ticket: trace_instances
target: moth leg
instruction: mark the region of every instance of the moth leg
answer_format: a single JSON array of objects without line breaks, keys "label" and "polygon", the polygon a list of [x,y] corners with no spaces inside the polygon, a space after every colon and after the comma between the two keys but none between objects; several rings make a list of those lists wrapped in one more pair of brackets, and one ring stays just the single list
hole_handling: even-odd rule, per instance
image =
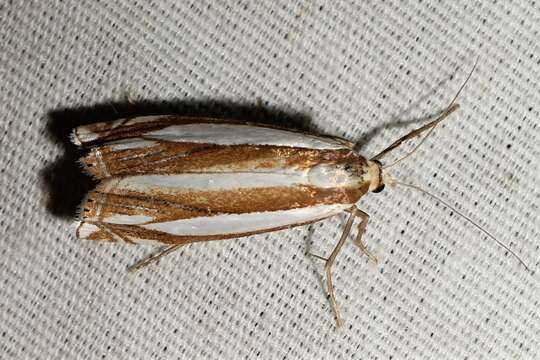
[{"label": "moth leg", "polygon": [[356,236],[355,243],[366,256],[372,261],[376,264],[379,263],[377,257],[370,252],[365,244],[362,239],[363,234],[367,226],[369,219],[369,215],[356,207],[351,210],[351,214],[361,219],[361,221],[358,225],[357,235]]},{"label": "moth leg", "polygon": [[[325,261],[325,268],[327,284],[327,291],[330,299],[330,303],[335,315],[337,326],[339,327],[343,324],[343,320],[339,311],[333,287],[332,274],[331,270],[337,256],[341,250],[350,232],[355,216],[352,212],[348,219],[343,232],[340,239],[336,245],[328,259],[324,259]],[[320,258],[322,257],[316,256]]]},{"label": "moth leg", "polygon": [[162,257],[176,250],[185,244],[175,244],[164,249],[155,254],[154,254],[148,258],[141,260],[136,263],[128,268],[128,272],[135,272],[146,266],[155,262],[161,258]]}]

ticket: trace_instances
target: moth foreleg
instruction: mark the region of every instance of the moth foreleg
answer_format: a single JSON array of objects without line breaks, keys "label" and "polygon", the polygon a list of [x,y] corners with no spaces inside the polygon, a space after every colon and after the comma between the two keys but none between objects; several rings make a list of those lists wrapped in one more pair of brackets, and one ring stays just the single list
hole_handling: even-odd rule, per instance
[{"label": "moth foreleg", "polygon": [[164,249],[155,254],[154,254],[148,258],[141,260],[136,263],[128,268],[128,272],[133,272],[137,271],[146,266],[157,261],[158,260],[162,257],[174,251],[184,245],[185,244],[175,244]]},{"label": "moth foreleg", "polygon": [[370,252],[365,244],[362,239],[364,233],[368,223],[369,219],[369,215],[356,207],[351,210],[351,214],[361,219],[361,221],[358,225],[357,235],[356,236],[355,243],[360,249],[369,259],[375,263],[379,262],[378,261],[377,257]]}]

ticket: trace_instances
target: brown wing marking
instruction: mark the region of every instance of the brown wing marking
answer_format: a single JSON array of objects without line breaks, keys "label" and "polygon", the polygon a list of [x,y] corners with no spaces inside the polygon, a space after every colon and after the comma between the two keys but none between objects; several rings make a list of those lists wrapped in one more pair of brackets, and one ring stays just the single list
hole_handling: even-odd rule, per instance
[{"label": "brown wing marking", "polygon": [[280,168],[305,169],[320,163],[354,160],[358,161],[358,156],[349,150],[323,150],[285,147],[268,145],[220,145],[163,141],[155,141],[154,145],[141,148],[115,150],[114,146],[108,145],[92,148],[89,154],[80,160],[88,173],[97,178],[149,174],[167,174],[197,172],[245,171],[250,170],[256,171]]},{"label": "brown wing marking", "polygon": [[237,214],[257,212],[287,210],[325,204],[353,204],[368,190],[364,188],[321,188],[301,185],[288,187],[251,188],[215,191],[191,191],[187,189],[173,193],[165,193],[158,190],[148,193],[143,193],[121,189],[105,189],[101,184],[95,191],[91,192],[81,207],[81,220],[96,221],[106,223],[116,216],[142,216],[152,219],[145,223],[164,222],[206,216],[213,216],[223,214]]}]

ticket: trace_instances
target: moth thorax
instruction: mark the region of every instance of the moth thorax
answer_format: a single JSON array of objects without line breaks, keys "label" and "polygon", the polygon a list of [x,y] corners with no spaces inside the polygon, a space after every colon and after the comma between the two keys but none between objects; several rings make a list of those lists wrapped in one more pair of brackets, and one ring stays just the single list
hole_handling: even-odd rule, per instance
[{"label": "moth thorax", "polygon": [[376,192],[381,192],[384,188],[384,184],[381,163],[378,161],[368,161],[366,167],[363,178],[365,182],[369,183],[369,191]]},{"label": "moth thorax", "polygon": [[332,164],[320,164],[310,169],[308,176],[310,184],[319,187],[327,188],[344,187],[357,187],[362,181],[362,174],[363,172],[359,165],[348,163],[336,163]]}]

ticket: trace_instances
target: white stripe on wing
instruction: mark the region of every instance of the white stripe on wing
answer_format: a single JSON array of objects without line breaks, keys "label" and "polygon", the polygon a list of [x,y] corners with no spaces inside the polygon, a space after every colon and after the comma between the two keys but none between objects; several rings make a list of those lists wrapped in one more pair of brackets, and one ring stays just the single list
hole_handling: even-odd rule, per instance
[{"label": "white stripe on wing", "polygon": [[178,142],[202,143],[222,145],[238,145],[242,144],[284,146],[315,149],[343,149],[346,147],[337,141],[330,138],[326,138],[302,133],[266,127],[249,125],[212,123],[200,123],[196,124],[185,124],[173,125],[151,132],[145,134],[145,137]]},{"label": "white stripe on wing", "polygon": [[252,172],[248,173],[239,172],[223,173],[194,173],[163,175],[145,175],[131,176],[119,179],[112,179],[107,181],[117,183],[113,186],[115,190],[128,190],[146,193],[151,197],[151,191],[158,191],[161,193],[171,193],[192,191],[193,190],[202,191],[225,190],[243,188],[278,187],[291,186],[305,184],[309,184],[307,175],[305,171],[298,171],[296,172],[291,170],[289,173],[276,173],[272,172],[262,173],[256,173]]},{"label": "white stripe on wing", "polygon": [[191,236],[198,236],[242,233],[265,230],[303,223],[318,220],[335,215],[350,207],[350,204],[334,204],[330,205],[321,205],[287,210],[260,212],[237,214],[228,214],[206,217],[201,217],[141,225],[140,227],[151,230],[161,231],[172,235]]}]

